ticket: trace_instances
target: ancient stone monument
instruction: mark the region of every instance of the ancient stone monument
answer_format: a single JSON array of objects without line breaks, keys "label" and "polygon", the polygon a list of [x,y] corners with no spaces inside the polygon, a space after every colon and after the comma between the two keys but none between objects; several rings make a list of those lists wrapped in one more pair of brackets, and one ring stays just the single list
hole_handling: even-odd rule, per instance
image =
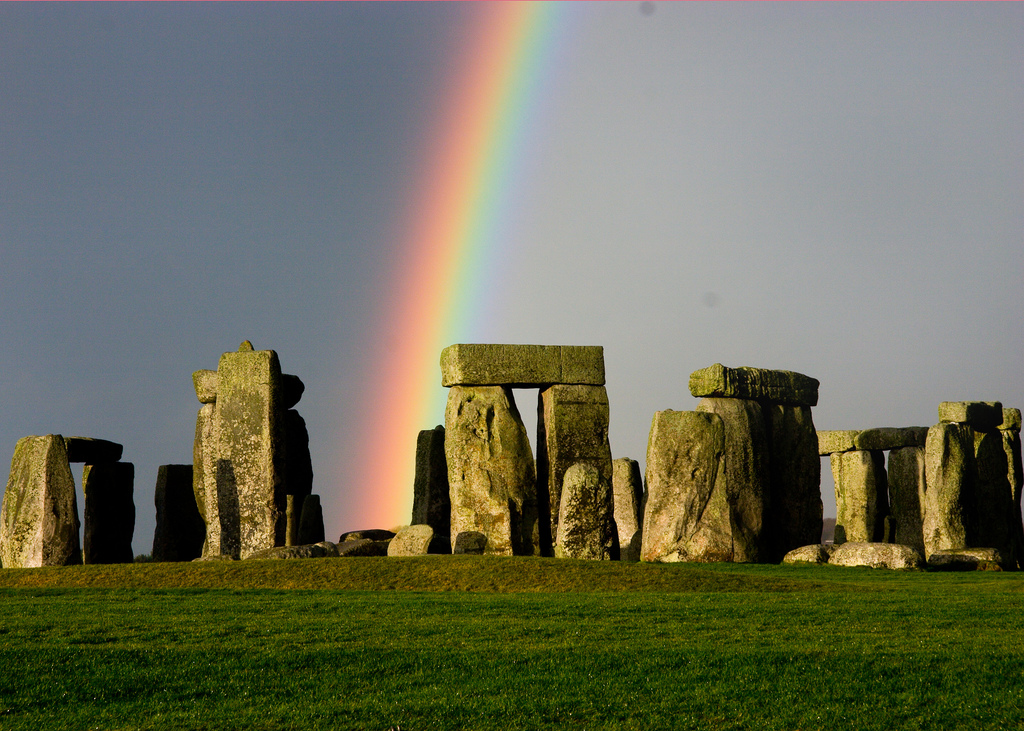
[{"label": "ancient stone monument", "polygon": [[[442,385],[451,389],[446,410],[444,443],[451,503],[450,534],[455,537],[464,532],[478,532],[486,536],[485,553],[553,555],[558,539],[564,476],[572,465],[583,462],[596,468],[603,493],[611,494],[612,471],[608,432],[608,404],[601,346],[566,346],[459,344],[447,347],[441,354]],[[515,388],[536,388],[541,391],[538,406],[538,456],[535,464],[529,440],[511,390]],[[594,526],[613,524],[611,500],[602,503],[609,516],[595,521]]]},{"label": "ancient stone monument", "polygon": [[613,499],[614,521],[617,529],[620,549],[620,560],[629,561],[638,561],[640,557],[645,496],[642,476],[638,461],[628,458],[619,458],[612,461],[613,473]]},{"label": "ancient stone monument", "polygon": [[158,469],[154,500],[156,508],[156,525],[151,556],[153,560],[161,562],[191,561],[201,556],[206,532],[206,527],[196,503],[193,490],[193,465],[161,465]]},{"label": "ancient stone monument", "polygon": [[197,371],[192,377],[198,399],[203,405],[198,413],[194,447],[193,484],[195,501],[207,527],[203,555],[226,555],[241,559],[258,551],[286,544],[288,535],[288,495],[293,495],[292,515],[301,519],[301,502],[311,491],[312,474],[305,423],[292,408],[299,400],[305,387],[297,377],[282,373],[277,354],[271,350],[258,351],[246,340],[236,352],[223,353],[216,371]]},{"label": "ancient stone monument", "polygon": [[134,464],[125,462],[108,461],[85,465],[82,482],[84,502],[83,564],[131,563],[134,558],[132,543],[136,514],[133,496]]},{"label": "ancient stone monument", "polygon": [[438,535],[451,535],[451,506],[447,464],[445,453],[445,431],[443,426],[439,425],[433,429],[420,431],[417,440],[413,506],[411,525],[428,524]]}]

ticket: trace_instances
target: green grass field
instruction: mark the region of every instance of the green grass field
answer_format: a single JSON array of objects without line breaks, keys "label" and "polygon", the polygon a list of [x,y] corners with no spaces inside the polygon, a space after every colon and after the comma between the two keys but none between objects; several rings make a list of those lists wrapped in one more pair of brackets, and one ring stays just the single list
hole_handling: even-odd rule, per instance
[{"label": "green grass field", "polygon": [[338,559],[192,564],[148,564],[0,571],[0,729],[31,729],[421,729],[1024,729],[1024,575],[1008,573],[906,573],[824,567],[716,565],[638,565],[517,558],[431,556],[406,559]]}]

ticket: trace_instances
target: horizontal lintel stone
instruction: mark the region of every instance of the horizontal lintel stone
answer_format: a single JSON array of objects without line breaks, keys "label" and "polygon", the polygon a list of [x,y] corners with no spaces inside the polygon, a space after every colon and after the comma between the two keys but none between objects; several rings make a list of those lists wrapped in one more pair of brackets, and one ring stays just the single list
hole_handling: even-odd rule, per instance
[{"label": "horizontal lintel stone", "polygon": [[449,387],[457,385],[484,386],[537,387],[554,384],[603,386],[605,382],[603,346],[560,346],[501,344],[452,344],[441,352],[442,386]]},{"label": "horizontal lintel stone", "polygon": [[856,430],[844,430],[822,431],[820,430],[816,432],[818,441],[818,449],[820,457],[821,456],[855,450],[854,441],[858,433]]},{"label": "horizontal lintel stone", "polygon": [[1001,402],[987,402],[965,401],[963,402],[942,402],[938,409],[939,421],[947,423],[961,423],[968,424],[976,430],[983,431],[997,428],[1003,421],[1003,410]]},{"label": "horizontal lintel stone", "polygon": [[907,427],[903,428],[887,427],[881,427],[860,431],[854,439],[855,448],[859,450],[888,450],[906,447],[924,447],[929,427]]},{"label": "horizontal lintel stone", "polygon": [[818,380],[796,372],[745,367],[730,368],[718,363],[694,372],[690,375],[689,390],[694,397],[716,397],[749,399],[804,406],[816,406],[818,399]]},{"label": "horizontal lintel stone", "polygon": [[123,450],[123,445],[111,441],[86,437],[73,436],[64,438],[69,463],[77,463],[96,464],[110,462],[118,462],[121,458]]},{"label": "horizontal lintel stone", "polygon": [[1020,431],[1022,426],[1022,417],[1021,410],[1016,408],[1003,408],[1003,420],[999,427],[1002,430],[1013,430]]}]

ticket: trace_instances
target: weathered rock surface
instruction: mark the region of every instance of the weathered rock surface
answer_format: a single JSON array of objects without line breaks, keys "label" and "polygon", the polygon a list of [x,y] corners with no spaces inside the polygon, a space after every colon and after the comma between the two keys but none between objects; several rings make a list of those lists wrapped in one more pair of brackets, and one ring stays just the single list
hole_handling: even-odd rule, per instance
[{"label": "weathered rock surface", "polygon": [[856,437],[859,432],[855,430],[833,430],[829,431],[817,431],[819,456],[824,456],[853,450],[855,449],[854,442]]},{"label": "weathered rock surface", "polygon": [[848,542],[837,547],[828,561],[829,565],[848,566],[859,566],[897,570],[923,569],[924,561],[921,555],[913,548],[896,544],[877,543]]},{"label": "weathered rock surface", "polygon": [[640,541],[637,542],[637,550],[635,554],[629,552],[634,536],[641,532],[643,519],[643,481],[638,461],[627,458],[619,458],[612,461],[612,475],[614,518],[620,547],[620,559],[624,561],[638,561]]},{"label": "weathered rock surface", "polygon": [[849,541],[866,543],[883,541],[884,521],[888,513],[887,490],[884,452],[856,450],[831,455],[830,460],[834,479],[837,514],[834,542],[838,545]]},{"label": "weathered rock surface", "polygon": [[941,570],[968,571],[987,569],[1002,568],[1005,563],[1005,558],[996,548],[970,548],[939,550],[930,555],[927,562],[929,568]]},{"label": "weathered rock surface", "polygon": [[339,557],[338,547],[336,544],[324,541],[313,544],[275,547],[262,550],[249,555],[246,560],[294,559]]},{"label": "weathered rock surface", "polygon": [[454,542],[452,550],[452,554],[482,555],[485,553],[487,538],[484,534],[476,531],[466,531],[458,534]]},{"label": "weathered rock surface", "polygon": [[442,385],[446,387],[459,385],[472,386],[500,386],[539,387],[554,384],[583,384],[600,386],[605,384],[603,346],[558,346],[490,344],[455,344],[447,347],[441,352]]},{"label": "weathered rock surface", "polygon": [[23,568],[80,564],[79,520],[75,487],[68,460],[65,441],[62,435],[30,436],[18,440],[12,460],[10,473],[0,511],[0,565],[7,568]]},{"label": "weathered rock surface", "polygon": [[768,446],[762,407],[757,401],[729,398],[704,398],[695,410],[717,414],[723,419],[725,430],[725,475],[726,495],[730,510],[733,550],[733,560],[737,562],[760,562],[764,553],[765,522],[769,499]]},{"label": "weathered rock surface", "polygon": [[786,564],[804,563],[821,564],[828,563],[830,557],[836,547],[819,544],[813,544],[794,549],[785,555],[782,562]]},{"label": "weathered rock surface", "polygon": [[123,445],[111,441],[86,437],[66,437],[65,441],[69,463],[79,463],[96,464],[108,462],[118,462],[121,458],[123,450]]},{"label": "weathered rock surface", "polygon": [[394,538],[396,533],[392,531],[380,529],[368,529],[362,530],[351,531],[341,534],[339,539],[339,543],[347,541],[361,540],[384,541],[388,541]]},{"label": "weathered rock surface", "polygon": [[855,449],[862,450],[888,450],[906,447],[924,447],[927,435],[928,427],[883,427],[864,430],[857,433],[854,440]]},{"label": "weathered rock surface", "polygon": [[538,407],[538,484],[537,491],[539,511],[538,523],[541,554],[552,555],[549,547],[557,543],[560,520],[561,495],[566,471],[574,464],[584,462],[595,467],[601,475],[602,483],[612,484],[612,460],[608,436],[609,426],[609,405],[605,386],[557,384],[541,391]]},{"label": "weathered rock surface", "polygon": [[387,556],[390,540],[354,539],[337,544],[338,557],[380,557]]},{"label": "weathered rock surface", "polygon": [[1021,410],[1017,408],[1004,408],[1002,412],[1002,421],[998,427],[1001,430],[1010,430],[1021,431],[1022,425],[1022,417]]},{"label": "weathered rock surface", "polygon": [[1000,402],[942,402],[938,407],[939,422],[944,423],[957,423],[968,424],[978,431],[985,431],[996,428],[1001,424],[1003,417],[1003,410]]},{"label": "weathered rock surface", "polygon": [[193,465],[163,465],[159,467],[155,491],[156,521],[152,551],[152,560],[162,562],[191,561],[201,556],[205,538],[205,524],[196,504],[193,489]]},{"label": "weathered rock surface", "polygon": [[[84,514],[83,545],[83,564],[94,564],[131,563],[134,557],[132,545],[136,514],[133,496],[134,464],[124,462],[104,462],[85,466],[83,473]],[[187,487],[191,493],[191,481]]]},{"label": "weathered rock surface", "polygon": [[305,545],[319,543],[324,541],[325,532],[320,495],[310,494],[305,497],[302,504],[298,535],[298,544]]},{"label": "weathered rock surface", "polygon": [[192,375],[194,388],[199,402],[207,405],[216,401],[218,382],[217,371],[202,369],[195,371]]},{"label": "weathered rock surface", "polygon": [[217,466],[217,486],[222,534],[227,520],[234,523],[234,515],[224,515],[232,501],[223,497],[233,495],[237,500],[238,547],[241,557],[266,548],[284,545],[286,537],[285,445],[283,432],[281,371],[277,355],[273,350],[255,351],[247,340],[237,352],[223,353],[218,366],[218,393],[216,402]]},{"label": "weathered rock surface", "polygon": [[818,398],[819,380],[794,372],[745,367],[730,368],[717,363],[706,368],[693,372],[689,380],[689,390],[694,397],[715,397],[748,399],[802,406],[816,406]]},{"label": "weathered rock surface", "polygon": [[296,495],[288,494],[286,497],[286,537],[285,546],[290,546],[301,545],[299,538],[299,530],[302,512],[302,504],[305,499],[305,495]]},{"label": "weathered rock surface", "polygon": [[823,509],[820,490],[820,460],[817,438],[810,407],[776,404],[762,405],[766,420],[766,433],[768,437],[770,498],[763,560],[776,563],[793,548],[821,541]]},{"label": "weathered rock surface", "polygon": [[648,495],[643,528],[641,556],[642,561],[730,561],[733,555],[730,516],[724,478],[725,428],[721,417],[713,413],[677,411],[661,411],[654,414],[648,445],[646,477]]},{"label": "weathered rock surface", "polygon": [[923,532],[925,503],[925,447],[904,447],[891,450],[888,458],[887,481],[894,543],[910,546],[924,555],[925,551]]},{"label": "weathered rock surface", "polygon": [[510,389],[498,386],[453,386],[449,392],[445,422],[445,450],[448,469],[452,511],[451,532],[455,535],[464,531],[478,531],[487,536],[487,553],[502,555],[532,555],[539,552],[535,465],[528,437]]},{"label": "weathered rock surface", "polygon": [[1021,506],[1022,484],[1024,480],[1024,468],[1022,462],[1021,438],[1019,429],[1001,429],[1000,433],[1008,466],[1008,478],[1011,494],[1011,513],[1010,518],[1012,531],[1014,535],[1013,544],[1013,551],[1008,560],[1015,563],[1018,568],[1024,568],[1024,525],[1022,525]]},{"label": "weathered rock surface", "polygon": [[619,560],[618,538],[613,517],[612,481],[590,462],[577,462],[569,467],[565,472],[561,494],[560,521],[555,550],[555,557],[594,560]]},{"label": "weathered rock surface", "polygon": [[438,537],[429,525],[421,524],[417,525],[411,525],[401,529],[390,542],[387,552],[389,557],[402,556],[415,556],[449,551],[441,551],[440,541],[434,540]]},{"label": "weathered rock surface", "polygon": [[423,524],[431,526],[437,534],[446,535],[450,533],[451,523],[451,506],[447,464],[444,445],[445,433],[443,426],[439,425],[433,429],[420,431],[417,438],[412,517],[412,524]]},{"label": "weathered rock surface", "polygon": [[974,446],[973,431],[969,425],[958,423],[939,423],[929,430],[925,451],[925,464],[926,484],[923,535],[927,557],[939,550],[965,548],[968,544],[968,527],[974,502],[975,484]]},{"label": "weathered rock surface", "polygon": [[285,493],[300,496],[306,496],[312,492],[313,474],[309,445],[309,437],[305,422],[301,415],[296,410],[288,410],[283,412],[285,451]]},{"label": "weathered rock surface", "polygon": [[209,562],[232,561],[236,561],[240,559],[230,555],[212,554],[211,555],[201,556],[192,560],[194,562]]},{"label": "weathered rock surface", "polygon": [[974,431],[974,450],[976,475],[974,511],[968,524],[967,545],[995,547],[1005,559],[1014,556],[1017,532],[1014,522],[1016,515],[1010,478],[1010,467],[1004,445],[1002,434],[998,429],[984,432]]}]

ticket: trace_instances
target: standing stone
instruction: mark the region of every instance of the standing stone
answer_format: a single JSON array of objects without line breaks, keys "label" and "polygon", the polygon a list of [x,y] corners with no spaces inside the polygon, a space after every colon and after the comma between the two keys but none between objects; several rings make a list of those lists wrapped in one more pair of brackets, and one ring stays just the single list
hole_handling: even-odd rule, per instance
[{"label": "standing stone", "polygon": [[107,462],[94,465],[86,465],[83,472],[84,517],[83,544],[83,563],[88,564],[132,563],[134,557],[132,545],[136,514],[133,498],[134,464],[125,462]]},{"label": "standing stone", "polygon": [[1024,468],[1022,464],[1021,437],[1020,439],[1021,413],[1019,409],[1004,409],[1004,420],[999,429],[1007,461],[1008,478],[1011,494],[1010,525],[1013,536],[1011,556],[1007,557],[1007,562],[1019,568],[1024,568],[1024,525],[1022,525],[1021,504],[1022,482],[1024,482]]},{"label": "standing stone", "polygon": [[299,536],[300,524],[302,513],[302,506],[306,496],[288,494],[286,497],[286,547],[300,545]]},{"label": "standing stone", "polygon": [[7,568],[23,568],[80,564],[79,520],[74,480],[70,470],[65,442],[62,435],[28,436],[17,441],[0,513],[0,564]]},{"label": "standing stone", "polygon": [[[285,493],[303,497],[312,493],[313,477],[308,433],[304,419],[297,411],[290,409],[283,412],[285,449]],[[295,376],[290,377],[297,381]]]},{"label": "standing stone", "polygon": [[1013,492],[1009,478],[1010,469],[1001,433],[997,428],[986,431],[974,431],[974,450],[976,474],[974,512],[968,527],[967,541],[969,546],[992,547],[998,550],[1002,556],[1008,559],[1012,556],[1015,533],[1012,529],[1013,503]]},{"label": "standing stone", "polygon": [[612,477],[614,518],[618,535],[621,561],[639,561],[639,548],[643,539],[637,538],[635,551],[631,551],[635,538],[642,535],[641,531],[644,511],[643,506],[644,501],[643,482],[638,462],[628,458],[619,458],[612,461],[613,473]]},{"label": "standing stone", "polygon": [[762,406],[754,400],[727,398],[705,398],[697,405],[697,411],[716,413],[722,418],[725,428],[725,479],[727,499],[729,503],[733,545],[733,560],[739,562],[760,562],[764,553],[765,522],[769,496],[769,480],[767,444]]},{"label": "standing stone", "polygon": [[587,462],[579,462],[570,466],[565,472],[559,513],[561,520],[554,552],[556,557],[596,560],[619,560],[619,545],[613,515],[612,483],[594,464]]},{"label": "standing stone", "polygon": [[925,492],[925,448],[914,446],[890,450],[888,458],[887,481],[889,496],[891,521],[893,525],[893,543],[910,546],[924,555],[925,551],[923,532],[924,513],[926,501]]},{"label": "standing stone", "polygon": [[948,549],[961,549],[968,546],[968,527],[973,506],[975,477],[973,429],[967,424],[942,422],[930,428],[926,441],[925,456],[926,490],[925,517],[923,530],[926,558],[936,551]]},{"label": "standing stone", "polygon": [[871,543],[883,541],[884,523],[888,513],[886,478],[883,451],[857,450],[832,454],[830,459],[834,478],[837,515],[834,544],[839,545],[846,542]]},{"label": "standing stone", "polygon": [[[612,468],[611,451],[608,437],[609,423],[609,408],[607,392],[603,385],[551,385],[540,393],[538,409],[538,500],[541,504],[540,534],[543,555],[549,555],[547,547],[558,540],[559,513],[564,476],[571,465],[582,462],[593,465],[600,472],[602,484],[612,484]],[[551,521],[544,521],[544,495]],[[550,545],[547,540],[546,526],[550,525]]]},{"label": "standing stone", "polygon": [[431,526],[438,535],[446,535],[450,534],[451,518],[451,506],[447,464],[445,456],[445,432],[443,426],[439,425],[433,429],[420,431],[417,440],[413,507],[411,525],[423,524]]},{"label": "standing stone", "polygon": [[499,386],[453,386],[449,392],[445,418],[445,449],[450,489],[451,511],[451,534],[456,536],[463,531],[479,531],[487,537],[486,553],[502,555],[531,555],[538,552],[536,473],[528,436],[510,389]]},{"label": "standing stone", "polygon": [[[246,340],[237,352],[224,353],[219,361],[216,409],[216,429],[218,441],[217,487],[222,532],[226,524],[238,526],[238,550],[241,559],[259,550],[284,545],[286,536],[286,493],[284,468],[285,450],[282,419],[281,371],[277,355],[273,350],[255,351]],[[237,500],[237,520],[233,513],[232,496]]]},{"label": "standing stone", "polygon": [[192,465],[161,465],[158,470],[155,492],[156,522],[152,552],[153,561],[167,562],[190,561],[201,556],[205,537],[205,526],[196,504],[193,489]]},{"label": "standing stone", "polygon": [[809,406],[798,406],[773,403],[763,405],[769,446],[770,499],[768,509],[769,520],[763,560],[778,562],[792,549],[821,541],[823,508],[820,491],[820,457],[818,453],[818,442]]},{"label": "standing stone", "polygon": [[299,526],[297,545],[309,545],[325,541],[325,533],[320,495],[310,494],[302,500],[301,516]]},{"label": "standing stone", "polygon": [[648,493],[642,536],[641,560],[666,562],[683,561],[729,561],[733,556],[730,515],[724,478],[725,428],[721,417],[713,413],[674,411],[655,412],[648,444],[646,478]]},{"label": "standing stone", "polygon": [[219,464],[217,453],[219,443],[216,427],[216,408],[214,402],[203,404],[198,413],[193,452],[193,491],[196,504],[206,526],[202,556],[222,555],[238,558],[237,496],[225,489],[223,519],[220,507],[221,495],[217,479]]}]

